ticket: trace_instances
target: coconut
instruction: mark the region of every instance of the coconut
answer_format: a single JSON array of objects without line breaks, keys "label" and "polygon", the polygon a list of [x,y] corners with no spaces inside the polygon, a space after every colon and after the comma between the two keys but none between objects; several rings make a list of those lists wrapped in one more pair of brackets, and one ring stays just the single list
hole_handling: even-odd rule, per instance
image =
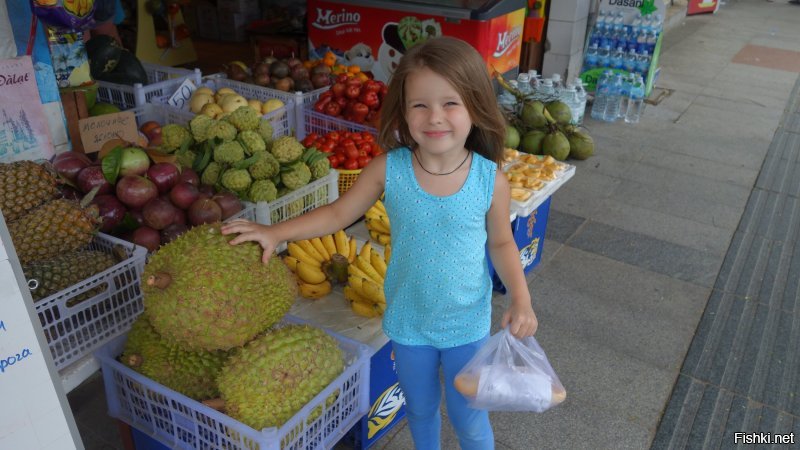
[{"label": "coconut", "polygon": [[566,159],[570,152],[570,144],[566,136],[560,131],[556,127],[552,127],[550,132],[542,139],[542,148],[543,154],[551,156],[557,160],[562,161]]},{"label": "coconut", "polygon": [[593,155],[594,151],[594,143],[592,137],[581,131],[577,130],[568,135],[568,140],[570,149],[569,153],[569,157],[580,160],[584,160]]},{"label": "coconut", "polygon": [[525,102],[522,109],[521,118],[524,125],[531,128],[542,128],[548,125],[547,119],[544,115],[544,104],[538,101],[534,101],[530,102]]},{"label": "coconut", "polygon": [[521,150],[526,153],[539,155],[542,154],[542,140],[547,135],[546,131],[540,130],[534,130],[524,134],[521,145]]},{"label": "coconut", "polygon": [[505,147],[515,149],[519,148],[520,140],[520,133],[515,127],[511,125],[507,125],[506,128],[505,144],[504,142]]},{"label": "coconut", "polygon": [[572,114],[569,106],[561,101],[553,101],[548,103],[545,107],[557,124],[564,126],[569,125],[572,118]]}]

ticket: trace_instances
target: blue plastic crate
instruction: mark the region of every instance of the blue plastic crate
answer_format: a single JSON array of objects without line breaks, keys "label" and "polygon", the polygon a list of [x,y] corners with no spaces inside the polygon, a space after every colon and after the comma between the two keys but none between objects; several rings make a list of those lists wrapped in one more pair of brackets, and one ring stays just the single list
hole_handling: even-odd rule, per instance
[{"label": "blue plastic crate", "polygon": [[359,132],[368,131],[377,137],[377,130],[369,126],[341,119],[320,113],[314,110],[312,105],[308,105],[303,108],[302,127],[298,127],[298,140],[301,140],[313,132],[318,134],[323,135],[331,131],[347,130],[348,131]]}]

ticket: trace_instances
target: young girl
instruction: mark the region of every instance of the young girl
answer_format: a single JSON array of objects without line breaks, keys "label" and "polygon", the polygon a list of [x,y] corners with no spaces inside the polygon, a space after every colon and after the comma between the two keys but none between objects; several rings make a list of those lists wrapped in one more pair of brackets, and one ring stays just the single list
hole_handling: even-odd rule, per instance
[{"label": "young girl", "polygon": [[468,43],[444,36],[416,45],[403,57],[392,78],[383,103],[379,143],[390,151],[376,157],[365,167],[355,183],[338,200],[292,220],[269,226],[238,220],[222,227],[223,234],[238,233],[231,244],[255,240],[263,247],[265,261],[280,242],[310,238],[331,233],[355,222],[385,191],[385,205],[392,227],[392,256],[387,271],[384,287],[387,305],[383,320],[384,333],[392,340],[399,383],[405,395],[408,421],[416,449],[439,449],[441,421],[439,368],[443,369],[447,409],[463,450],[494,448],[494,440],[487,412],[468,408],[466,399],[453,388],[454,377],[486,341],[490,330],[492,287],[486,257],[487,243],[492,263],[507,289],[511,302],[500,323],[519,338],[534,335],[538,325],[509,222],[510,187],[498,164],[502,158],[505,127],[483,59]]}]

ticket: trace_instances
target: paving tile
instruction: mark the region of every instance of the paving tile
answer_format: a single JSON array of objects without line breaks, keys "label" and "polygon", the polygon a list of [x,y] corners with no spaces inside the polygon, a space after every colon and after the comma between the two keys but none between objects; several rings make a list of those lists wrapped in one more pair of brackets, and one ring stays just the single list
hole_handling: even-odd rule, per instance
[{"label": "paving tile", "polygon": [[738,82],[715,80],[712,83],[708,84],[699,97],[709,97],[736,103],[737,108],[762,112],[765,109],[781,113],[784,109],[786,105],[786,97],[785,90],[776,90],[771,86],[767,84],[763,85],[751,85],[746,89],[741,89],[741,85]]},{"label": "paving tile", "polygon": [[736,138],[746,138],[756,136],[765,139],[772,139],[776,125],[774,117],[761,117],[745,111],[725,109],[700,105],[696,101],[686,111],[676,125],[678,130],[705,130],[716,128],[726,130],[727,137]]},{"label": "paving tile", "polygon": [[560,211],[581,217],[587,217],[597,211],[603,199],[608,198],[620,182],[620,179],[597,173],[587,172],[577,173],[564,185],[559,188],[552,196],[551,207],[557,207]]},{"label": "paving tile", "polygon": [[655,86],[663,88],[671,89],[678,92],[695,95],[701,93],[711,84],[711,80],[699,79],[691,74],[675,73],[671,72],[662,66],[662,70]]},{"label": "paving tile", "polygon": [[759,174],[757,169],[744,167],[740,165],[728,164],[688,155],[675,153],[666,149],[651,147],[649,151],[644,152],[640,163],[655,166],[693,176],[737,185],[751,189]]},{"label": "paving tile", "polygon": [[[708,289],[572,248],[566,246],[537,276],[530,285],[541,328],[555,329],[592,342],[603,342],[605,346],[623,355],[639,359],[654,366],[668,370],[677,370],[680,366],[709,293]],[[613,284],[606,280],[616,280]]]},{"label": "paving tile", "polygon": [[[633,180],[621,180],[617,188],[612,195],[615,200],[620,202],[701,223],[725,229],[735,229],[739,222],[743,205],[738,206],[725,205],[700,195],[694,195],[690,192],[676,192],[671,189],[656,188]],[[599,210],[596,206],[592,211],[592,216],[596,215]]]},{"label": "paving tile", "polygon": [[545,241],[554,241],[560,243],[566,243],[586,220],[585,218],[577,216],[564,212],[558,210],[551,206],[549,211],[548,222],[546,230]]},{"label": "paving tile", "polygon": [[682,280],[708,287],[712,286],[719,270],[720,258],[705,252],[671,243],[641,234],[627,231],[592,221],[582,228],[579,234],[570,241],[571,246],[600,255]]},{"label": "paving tile", "polygon": [[619,177],[633,166],[637,161],[643,157],[644,153],[638,145],[632,145],[616,139],[608,138],[599,138],[595,140],[595,153],[591,158],[581,161],[575,159],[568,162],[576,167],[576,174],[591,173],[596,173],[613,177]]},{"label": "paving tile", "polygon": [[722,263],[714,288],[726,292],[732,293],[750,299],[754,298],[760,290],[760,283],[762,279],[770,258],[773,241],[753,233],[744,233],[737,231],[731,242],[731,246]]},{"label": "paving tile", "polygon": [[621,202],[612,197],[603,201],[600,209],[591,220],[648,236],[722,257],[727,251],[734,230],[717,227],[687,219],[670,214]]},{"label": "paving tile", "polygon": [[800,52],[772,47],[767,47],[759,45],[746,45],[733,57],[732,62],[739,64],[746,64],[754,66],[785,71],[800,73]]},{"label": "paving tile", "polygon": [[787,108],[788,112],[800,112],[800,76],[798,79],[793,89]]},{"label": "paving tile", "polygon": [[785,129],[789,132],[794,133],[800,133],[800,113],[796,112],[789,115],[783,124]]},{"label": "paving tile", "polygon": [[744,233],[754,233],[774,241],[793,242],[800,238],[800,198],[781,193],[759,189],[754,189],[742,215],[737,231]]},{"label": "paving tile", "polygon": [[[731,391],[680,375],[651,447],[655,449],[700,448],[735,448],[735,433],[740,432],[788,433],[800,428],[800,421],[797,417],[748,399]],[[754,448],[748,445],[736,448]]]}]

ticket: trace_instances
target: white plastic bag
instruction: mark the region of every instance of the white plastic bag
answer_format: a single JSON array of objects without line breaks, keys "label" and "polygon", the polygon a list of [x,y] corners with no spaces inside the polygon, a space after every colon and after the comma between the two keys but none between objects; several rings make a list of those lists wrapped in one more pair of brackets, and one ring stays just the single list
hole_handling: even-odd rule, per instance
[{"label": "white plastic bag", "polygon": [[542,412],[564,401],[567,393],[534,337],[529,337],[519,340],[506,328],[490,337],[486,343],[457,375],[454,383],[457,390],[468,399],[471,408],[494,411],[523,411]]}]

